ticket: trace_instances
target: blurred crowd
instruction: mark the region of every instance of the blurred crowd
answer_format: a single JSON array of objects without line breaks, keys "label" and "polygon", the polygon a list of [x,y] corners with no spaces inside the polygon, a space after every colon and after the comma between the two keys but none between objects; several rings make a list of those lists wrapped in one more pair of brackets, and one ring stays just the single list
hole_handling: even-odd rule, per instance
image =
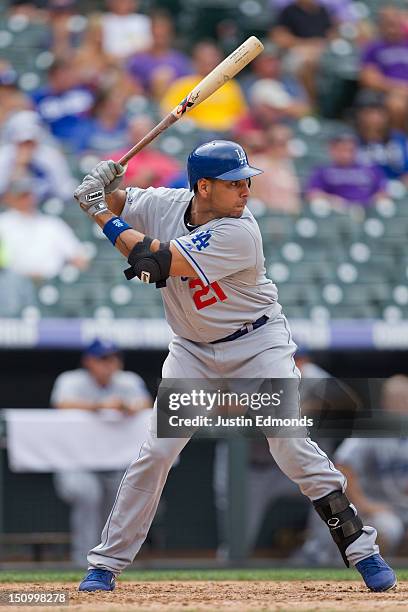
[{"label": "blurred crowd", "polygon": [[[30,2],[11,0],[1,16],[0,105],[0,275],[19,274],[33,281],[56,276],[67,262],[81,270],[87,267],[89,255],[63,219],[52,218],[43,203],[56,198],[64,207],[71,206],[72,193],[79,176],[101,158],[117,159],[181,101],[202,77],[209,73],[246,35],[228,18],[217,22],[217,8],[208,8],[208,19],[216,22],[211,38],[196,37],[194,32],[179,31],[182,1],[107,0],[99,2],[56,0]],[[337,211],[358,207],[363,212],[374,204],[390,198],[390,181],[408,185],[408,11],[384,3],[374,15],[362,3],[348,0],[262,0],[268,16],[259,35],[265,44],[265,51],[244,71],[183,119],[191,147],[215,137],[239,140],[247,151],[252,163],[265,171],[252,185],[252,200],[266,209],[299,216],[305,203],[323,199]],[[182,148],[161,147],[157,141],[129,162],[126,185],[187,187]],[[298,175],[295,159],[301,155],[295,133],[300,120],[327,116],[337,119],[337,130],[321,144],[324,163],[308,169],[307,176]],[[329,80],[324,68],[330,55],[337,67],[332,69],[331,80],[346,56],[355,58],[355,72],[348,78],[343,100],[328,112],[328,99],[334,100],[346,82],[339,76],[330,95],[325,89]],[[20,58],[35,52],[35,70],[24,72]],[[19,55],[15,54],[13,34],[19,37]],[[10,304],[1,314],[12,316],[14,306]],[[25,240],[23,228],[30,227],[31,239]],[[34,241],[33,228],[39,233]]]}]

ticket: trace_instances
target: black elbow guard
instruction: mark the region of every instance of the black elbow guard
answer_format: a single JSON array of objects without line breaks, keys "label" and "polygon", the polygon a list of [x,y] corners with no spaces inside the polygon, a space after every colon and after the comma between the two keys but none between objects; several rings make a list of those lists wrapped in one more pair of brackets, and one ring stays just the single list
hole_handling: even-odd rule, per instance
[{"label": "black elbow guard", "polygon": [[149,251],[152,240],[149,236],[145,236],[142,242],[138,243],[132,250],[128,258],[128,263],[132,266],[123,272],[129,281],[136,276],[144,283],[156,283],[156,287],[159,288],[166,286],[166,281],[169,275],[172,257],[169,242],[161,243],[158,251],[154,252]]}]

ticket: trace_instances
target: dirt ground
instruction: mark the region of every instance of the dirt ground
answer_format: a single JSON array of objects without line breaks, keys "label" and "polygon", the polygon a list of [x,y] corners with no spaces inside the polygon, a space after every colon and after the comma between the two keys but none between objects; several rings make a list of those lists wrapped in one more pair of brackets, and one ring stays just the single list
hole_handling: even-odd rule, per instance
[{"label": "dirt ground", "polygon": [[405,612],[408,608],[408,581],[400,583],[396,590],[382,594],[369,593],[360,582],[348,581],[340,582],[316,581],[232,581],[200,582],[196,581],[152,582],[132,582],[120,581],[115,591],[107,593],[78,593],[76,583],[61,583],[1,584],[1,591],[10,590],[14,592],[44,592],[68,591],[70,596],[69,606],[34,606],[0,605],[0,612],[15,610],[19,612],[90,612],[211,612],[300,612],[377,612]]}]

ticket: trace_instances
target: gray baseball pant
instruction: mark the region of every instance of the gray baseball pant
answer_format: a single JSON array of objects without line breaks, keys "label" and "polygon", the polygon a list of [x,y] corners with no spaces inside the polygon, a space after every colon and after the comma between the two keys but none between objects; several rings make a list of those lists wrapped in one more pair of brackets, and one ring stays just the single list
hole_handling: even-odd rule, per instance
[{"label": "gray baseball pant", "polygon": [[61,499],[70,505],[70,528],[71,550],[71,560],[76,567],[86,567],[86,556],[91,546],[93,546],[98,537],[111,508],[120,482],[123,475],[123,471],[97,472],[75,471],[60,472],[54,475],[54,483],[56,491]]},{"label": "gray baseball pant", "polygon": [[[88,553],[88,566],[108,569],[117,574],[127,567],[134,559],[145,539],[155,514],[168,473],[174,461],[190,438],[156,438],[156,408],[153,413],[149,432],[136,460],[129,466],[121,482],[113,508],[103,530],[101,543]],[[301,377],[294,361],[294,355],[297,348],[292,339],[286,317],[279,315],[263,326],[233,341],[216,344],[199,344],[176,336],[170,344],[168,356],[163,365],[163,378],[177,379],[240,378],[290,378]],[[310,438],[268,438],[269,449],[279,467],[300,489],[311,501],[319,499],[336,490],[346,490],[346,478],[337,470],[324,452]],[[373,527],[364,526],[362,535],[347,548],[346,553],[349,563],[353,564],[379,551],[375,542],[377,534]]]}]

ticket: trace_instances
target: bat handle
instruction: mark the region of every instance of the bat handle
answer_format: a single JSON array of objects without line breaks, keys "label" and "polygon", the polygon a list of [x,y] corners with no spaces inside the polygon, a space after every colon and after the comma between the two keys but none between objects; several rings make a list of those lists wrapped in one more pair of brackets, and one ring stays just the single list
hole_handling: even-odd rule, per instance
[{"label": "bat handle", "polygon": [[178,120],[179,117],[176,116],[171,112],[158,124],[142,139],[131,148],[126,154],[122,156],[119,162],[122,165],[126,165],[130,159],[134,157],[138,153],[146,146],[165,130]]},{"label": "bat handle", "polygon": [[[140,141],[125,154],[119,159],[118,163],[124,167],[126,168],[127,166],[128,161],[136,155],[143,147],[143,146],[138,147],[142,141]],[[117,175],[120,176],[122,175]]]}]

